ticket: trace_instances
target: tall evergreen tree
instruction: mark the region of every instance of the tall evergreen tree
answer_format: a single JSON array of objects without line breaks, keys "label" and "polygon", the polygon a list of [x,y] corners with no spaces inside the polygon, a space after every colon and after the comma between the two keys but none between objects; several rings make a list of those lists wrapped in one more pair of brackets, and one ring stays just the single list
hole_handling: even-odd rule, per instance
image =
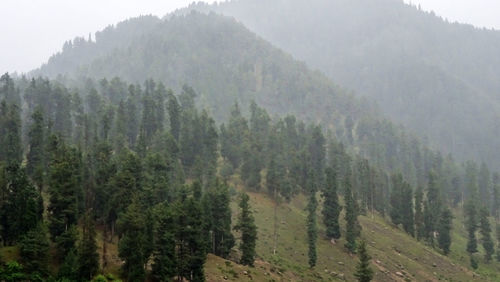
[{"label": "tall evergreen tree", "polygon": [[368,254],[365,241],[361,241],[358,247],[359,262],[357,266],[356,267],[356,271],[354,275],[357,279],[360,282],[368,282],[372,280],[374,275],[373,271],[370,267],[370,261],[371,257]]},{"label": "tall evergreen tree", "polygon": [[491,235],[491,228],[490,223],[488,218],[489,214],[488,210],[486,208],[482,208],[479,215],[480,221],[480,229],[482,245],[485,252],[485,259],[487,262],[491,261],[492,257],[494,253],[494,244]]},{"label": "tall evergreen tree", "polygon": [[308,215],[307,218],[307,223],[308,245],[309,249],[308,254],[309,259],[308,262],[311,269],[316,265],[317,257],[316,245],[317,239],[316,211],[317,207],[317,202],[315,192],[310,193],[309,200],[307,206]]},{"label": "tall evergreen tree", "polygon": [[78,252],[78,276],[86,280],[91,280],[94,275],[96,274],[99,269],[99,257],[97,251],[97,247],[95,226],[92,218],[87,214],[84,219],[83,224],[83,235],[79,245]]},{"label": "tall evergreen tree", "polygon": [[441,195],[438,178],[438,176],[433,170],[429,174],[429,178],[427,190],[426,200],[424,203],[424,221],[425,235],[428,240],[434,245],[435,234],[439,216],[441,213],[442,204]]},{"label": "tall evergreen tree", "polygon": [[21,261],[26,269],[28,273],[38,272],[42,275],[48,274],[47,265],[48,267],[49,242],[46,229],[42,223],[40,223],[34,228],[27,232],[23,238],[20,244],[20,251]]},{"label": "tall evergreen tree", "polygon": [[118,225],[122,235],[118,244],[118,249],[119,257],[125,262],[122,266],[122,270],[124,277],[126,277],[128,281],[143,281],[145,277],[145,267],[146,259],[144,254],[145,238],[145,231],[146,229],[144,215],[143,211],[136,197],[135,197],[124,213],[120,216]]},{"label": "tall evergreen tree", "polygon": [[42,221],[43,205],[42,198],[39,192],[30,182],[24,170],[17,165],[14,164],[9,166],[5,169],[6,191],[3,196],[4,200],[0,205],[1,229],[2,240],[4,244],[11,245],[15,243],[24,235],[29,231],[35,228]]},{"label": "tall evergreen tree", "polygon": [[439,221],[437,226],[438,236],[438,245],[443,251],[445,255],[448,255],[450,251],[451,241],[451,235],[450,233],[452,228],[452,224],[453,216],[450,209],[446,208],[444,208],[440,216]]},{"label": "tall evergreen tree", "polygon": [[338,183],[337,176],[337,170],[330,167],[326,169],[326,184],[322,194],[323,198],[324,198],[322,214],[323,216],[323,221],[326,227],[326,237],[333,239],[338,239],[341,235],[340,230],[339,219],[340,213],[342,209],[339,202],[337,192]]},{"label": "tall evergreen tree", "polygon": [[40,190],[42,190],[44,181],[45,161],[45,144],[46,146],[45,137],[45,123],[43,114],[40,108],[37,108],[32,116],[32,124],[29,133],[29,150],[27,156],[27,164],[26,169],[28,174]]},{"label": "tall evergreen tree", "polygon": [[425,235],[425,230],[423,212],[423,190],[420,185],[419,187],[416,191],[415,196],[415,216],[414,218],[416,230],[416,234],[417,240],[420,240],[427,237]]},{"label": "tall evergreen tree", "polygon": [[357,220],[358,212],[357,207],[353,193],[351,189],[351,174],[348,168],[344,180],[344,194],[345,206],[346,214],[345,212],[346,228],[346,242],[345,247],[352,253],[356,253],[356,239],[359,235],[359,224]]},{"label": "tall evergreen tree", "polygon": [[249,202],[249,196],[245,193],[243,193],[239,203],[240,213],[238,217],[238,221],[234,228],[236,230],[241,232],[241,242],[239,248],[242,253],[240,261],[241,264],[253,266],[255,258],[255,249],[257,237],[257,228],[255,224],[254,219]]},{"label": "tall evergreen tree", "polygon": [[55,239],[69,229],[69,227],[77,223],[80,207],[82,204],[82,190],[80,185],[81,181],[81,159],[80,154],[76,149],[69,147],[58,138],[52,135],[50,143],[50,150],[52,154],[49,165],[49,178],[48,182],[49,186],[50,203],[48,207],[49,215],[49,228],[52,239]]},{"label": "tall evergreen tree", "polygon": [[175,231],[176,233],[175,219],[171,208],[161,205],[159,210],[160,214],[158,216],[158,224],[156,232],[154,255],[154,262],[152,266],[152,275],[156,281],[169,281],[176,275],[176,250]]}]

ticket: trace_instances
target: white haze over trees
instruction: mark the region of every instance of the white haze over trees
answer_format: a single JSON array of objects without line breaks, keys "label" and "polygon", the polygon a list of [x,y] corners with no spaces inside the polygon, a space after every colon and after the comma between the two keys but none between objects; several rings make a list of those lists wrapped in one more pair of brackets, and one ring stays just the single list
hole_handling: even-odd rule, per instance
[{"label": "white haze over trees", "polygon": [[[53,54],[59,50],[64,42],[77,36],[85,36],[124,19],[141,15],[152,14],[160,17],[176,9],[187,6],[193,0],[108,0],[104,1],[96,0],[77,1],[55,0],[38,1],[32,0],[2,0],[2,6],[0,10],[0,25],[4,27],[0,47],[0,73],[8,72],[27,72],[39,66]],[[500,29],[500,17],[497,16],[500,11],[500,2],[495,0],[404,0],[416,5],[420,4],[423,10],[433,10],[439,15],[450,20],[468,23],[481,27]],[[213,3],[213,0],[207,0],[203,2]]]}]

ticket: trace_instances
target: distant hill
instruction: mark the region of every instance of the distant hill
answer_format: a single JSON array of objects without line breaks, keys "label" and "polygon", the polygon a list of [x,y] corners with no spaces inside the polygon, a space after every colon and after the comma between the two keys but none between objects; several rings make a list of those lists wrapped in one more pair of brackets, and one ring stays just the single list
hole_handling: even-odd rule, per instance
[{"label": "distant hill", "polygon": [[193,5],[180,13],[195,9],[202,11],[214,11],[232,16],[265,39],[313,67],[320,70],[337,83],[354,90],[361,96],[369,97],[377,101],[384,113],[419,133],[426,136],[443,151],[453,153],[463,159],[483,160],[494,166],[500,166],[500,121],[500,31],[478,29],[468,25],[447,22],[433,14],[425,12],[416,7],[405,4],[400,0],[378,0],[374,1],[352,0],[237,0],[212,5],[200,4]]},{"label": "distant hill", "polygon": [[430,151],[421,141],[398,126],[388,121],[378,112],[375,102],[354,97],[351,93],[338,87],[320,72],[310,70],[304,63],[299,62],[251,32],[233,19],[212,13],[189,12],[184,15],[176,15],[160,20],[148,16],[127,21],[96,34],[96,42],[77,39],[78,44],[67,44],[63,51],[55,55],[38,70],[33,71],[31,75],[44,75],[61,80],[68,85],[75,84],[83,89],[86,78],[97,79],[118,77],[131,83],[141,83],[150,77],[178,91],[185,82],[194,88],[199,95],[198,103],[209,110],[218,121],[226,120],[233,102],[239,102],[242,109],[248,109],[252,99],[274,116],[293,114],[301,121],[320,123],[353,151],[377,162],[378,166],[394,171],[401,171],[413,185],[422,184],[427,176],[423,174],[432,163],[436,152]]},{"label": "distant hill", "polygon": [[98,79],[117,76],[128,81],[140,83],[150,78],[164,82],[167,86],[179,89],[185,83],[195,88],[201,96],[199,100],[212,111],[215,117],[219,119],[226,118],[231,105],[236,101],[246,105],[253,100],[279,115],[294,113],[306,120],[329,121],[340,119],[344,116],[351,115],[355,118],[374,111],[374,107],[362,104],[332,83],[324,75],[311,71],[303,64],[276,48],[231,19],[213,14],[209,15],[191,13],[186,16],[178,16],[162,21],[154,17],[142,17],[126,21],[97,33],[95,42],[78,39],[66,44],[61,52],[51,57],[48,62],[39,69],[34,71],[31,75],[42,75],[54,78],[61,74],[68,80],[79,80],[83,77]]}]

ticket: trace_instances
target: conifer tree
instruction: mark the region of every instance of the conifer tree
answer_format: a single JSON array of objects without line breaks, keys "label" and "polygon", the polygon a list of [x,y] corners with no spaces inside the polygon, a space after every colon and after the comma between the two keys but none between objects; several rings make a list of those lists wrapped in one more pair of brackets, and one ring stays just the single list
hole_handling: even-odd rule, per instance
[{"label": "conifer tree", "polygon": [[161,205],[159,210],[160,214],[158,216],[158,224],[156,232],[154,255],[154,262],[152,266],[152,275],[156,281],[169,281],[176,275],[176,246],[175,235],[176,229],[174,216],[171,208]]},{"label": "conifer tree", "polygon": [[414,218],[416,230],[416,234],[417,240],[420,240],[426,237],[425,234],[425,230],[423,214],[423,189],[419,186],[420,187],[416,190],[415,197],[415,216]]},{"label": "conifer tree", "polygon": [[368,254],[365,241],[361,241],[358,247],[359,262],[357,266],[356,267],[356,271],[354,275],[357,279],[360,282],[368,282],[372,280],[373,278],[374,273],[372,269],[370,267],[370,261],[371,257]]},{"label": "conifer tree", "polygon": [[317,203],[315,192],[311,192],[309,198],[307,206],[308,215],[307,218],[307,223],[308,245],[309,249],[308,254],[309,259],[308,262],[311,269],[316,265],[317,257],[316,245],[317,237],[316,215]]},{"label": "conifer tree", "polygon": [[27,164],[26,169],[28,174],[40,190],[42,190],[44,177],[45,165],[45,127],[43,114],[40,108],[37,108],[32,116],[32,125],[28,134],[29,136],[29,150],[27,156]]},{"label": "conifer tree", "polygon": [[47,271],[49,248],[49,241],[47,237],[47,233],[46,229],[42,223],[39,223],[36,227],[27,232],[23,238],[20,244],[20,251],[21,261],[27,272],[30,273],[37,272],[43,275],[47,274],[48,270]]},{"label": "conifer tree", "polygon": [[351,174],[348,168],[344,180],[344,194],[346,214],[345,213],[346,227],[346,242],[345,247],[352,253],[356,253],[356,239],[359,235],[359,224],[357,220],[358,212],[357,207],[353,193],[351,189]]},{"label": "conifer tree", "polygon": [[237,223],[234,228],[236,230],[241,232],[241,242],[239,248],[242,253],[240,261],[241,264],[253,266],[255,258],[255,249],[257,237],[257,228],[255,224],[254,219],[249,202],[249,197],[246,193],[242,193],[239,204],[240,212]]},{"label": "conifer tree", "polygon": [[500,262],[500,224],[496,223],[496,234],[497,248],[495,257],[496,257],[497,262]]},{"label": "conifer tree", "polygon": [[445,255],[448,255],[450,251],[451,241],[451,234],[450,234],[452,227],[452,222],[453,216],[450,209],[446,208],[444,208],[439,219],[439,222],[437,226],[438,236],[438,241],[439,249],[440,247],[443,251]]},{"label": "conifer tree", "polygon": [[337,170],[330,167],[326,169],[326,184],[322,194],[324,200],[322,213],[323,217],[323,221],[326,227],[326,237],[333,239],[338,239],[341,235],[340,231],[339,218],[342,208],[339,203],[337,192],[338,183],[337,176]]},{"label": "conifer tree", "polygon": [[142,208],[138,202],[138,200],[135,196],[131,203],[127,208],[125,212],[120,216],[118,224],[122,234],[122,236],[118,244],[119,257],[124,261],[122,268],[123,275],[130,281],[143,281],[145,277],[145,271],[144,266],[146,261],[144,256],[145,234],[145,226]]},{"label": "conifer tree", "polygon": [[83,203],[82,189],[80,185],[81,181],[81,160],[79,152],[75,149],[67,146],[55,136],[51,136],[50,149],[52,155],[50,161],[49,178],[48,182],[49,186],[50,203],[48,208],[49,214],[49,228],[52,239],[55,240],[69,229],[73,225],[77,223],[80,207]]},{"label": "conifer tree", "polygon": [[468,240],[466,250],[471,256],[471,265],[473,261],[477,264],[473,258],[472,255],[477,252],[477,245],[476,232],[478,225],[478,194],[477,179],[476,172],[476,168],[475,163],[469,162],[466,164],[467,184],[468,194],[468,198],[464,206],[465,226],[467,230],[468,234]]},{"label": "conifer tree", "polygon": [[21,127],[20,109],[17,104],[12,104],[8,105],[3,101],[1,106],[0,113],[1,128],[0,145],[0,159],[4,161],[9,165],[14,164],[20,164],[22,159]]},{"label": "conifer tree", "polygon": [[97,247],[95,226],[92,218],[87,214],[84,219],[83,224],[83,235],[79,245],[78,252],[78,273],[79,277],[90,280],[96,274],[99,269],[99,259],[97,251]]},{"label": "conifer tree", "polygon": [[494,245],[493,241],[491,237],[491,228],[490,223],[488,218],[489,214],[487,209],[483,207],[480,211],[480,229],[482,245],[485,252],[485,259],[487,262],[491,261],[492,257],[494,253]]},{"label": "conifer tree", "polygon": [[234,237],[231,232],[231,220],[230,197],[227,185],[221,183],[217,180],[215,185],[209,193],[211,193],[211,213],[213,217],[212,225],[209,229],[213,232],[212,243],[212,251],[215,255],[227,258],[231,249],[234,245]]},{"label": "conifer tree", "polygon": [[436,231],[436,228],[441,211],[442,203],[440,189],[437,175],[433,170],[429,174],[429,178],[427,190],[426,200],[424,203],[424,221],[425,235],[428,240],[434,245],[434,235]]},{"label": "conifer tree", "polygon": [[3,243],[7,245],[11,245],[17,242],[20,237],[24,235],[29,231],[36,227],[42,219],[43,207],[42,196],[30,182],[24,170],[14,163],[5,169],[5,179],[6,189],[2,196],[4,202],[0,204],[1,232]]}]

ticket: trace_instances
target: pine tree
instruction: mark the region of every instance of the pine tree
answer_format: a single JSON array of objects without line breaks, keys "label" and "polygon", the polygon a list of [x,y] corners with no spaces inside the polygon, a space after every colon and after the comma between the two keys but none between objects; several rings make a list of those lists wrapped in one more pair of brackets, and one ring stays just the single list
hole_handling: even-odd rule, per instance
[{"label": "pine tree", "polygon": [[171,208],[162,205],[159,210],[160,214],[158,216],[158,226],[156,232],[157,235],[155,241],[154,258],[154,262],[152,266],[152,275],[156,281],[169,281],[176,275],[176,250],[175,231],[176,233],[175,219]]},{"label": "pine tree", "polygon": [[144,256],[145,232],[146,227],[144,222],[143,211],[136,197],[134,197],[131,203],[123,214],[120,216],[118,224],[122,234],[122,236],[118,244],[118,255],[125,262],[122,266],[122,270],[124,277],[126,277],[128,281],[143,281],[145,277],[145,271],[144,266],[146,261]]},{"label": "pine tree", "polygon": [[212,248],[211,252],[226,259],[231,249],[234,245],[234,237],[231,232],[231,220],[230,197],[228,187],[217,180],[216,184],[209,193],[211,210],[211,213],[213,217],[212,226],[209,227],[212,232]]},{"label": "pine tree", "polygon": [[87,214],[84,219],[83,230],[83,236],[80,243],[78,250],[78,273],[79,277],[91,280],[94,275],[96,274],[99,269],[99,257],[97,251],[97,247],[95,226],[93,221],[91,217]]},{"label": "pine tree", "polygon": [[20,164],[22,159],[21,127],[20,109],[17,104],[6,105],[3,101],[0,112],[1,129],[0,144],[0,159],[4,161],[9,165]]},{"label": "pine tree", "polygon": [[478,202],[479,194],[477,185],[476,166],[473,162],[468,162],[466,166],[468,198],[464,206],[465,224],[468,234],[468,240],[466,250],[471,256],[471,265],[474,261],[472,255],[477,252],[477,245],[476,232],[478,225]]},{"label": "pine tree", "polygon": [[446,208],[444,208],[439,219],[439,222],[437,226],[438,236],[438,241],[439,249],[440,247],[443,251],[445,255],[448,255],[450,251],[451,241],[451,235],[450,233],[452,228],[452,224],[453,216],[450,209]]},{"label": "pine tree", "polygon": [[354,274],[358,281],[363,282],[368,282],[372,280],[373,278],[374,273],[372,269],[370,267],[370,261],[371,257],[368,255],[365,241],[361,241],[358,247],[359,262],[356,268],[356,272]]},{"label": "pine tree", "polygon": [[488,218],[489,214],[487,209],[483,207],[480,211],[480,229],[482,245],[485,252],[485,259],[487,262],[491,261],[492,257],[494,253],[494,245],[493,241],[491,237],[491,228],[490,223]]},{"label": "pine tree", "polygon": [[253,266],[255,258],[255,249],[257,237],[257,227],[256,227],[249,202],[249,197],[246,193],[242,193],[239,205],[240,209],[240,213],[237,224],[235,225],[234,229],[241,232],[241,242],[239,248],[242,253],[240,261],[241,264]]},{"label": "pine tree", "polygon": [[341,235],[340,231],[339,218],[342,208],[339,203],[337,192],[338,183],[337,176],[337,171],[329,167],[326,170],[326,185],[323,191],[322,195],[324,199],[322,214],[323,216],[323,221],[326,227],[326,237],[333,239],[338,239]]},{"label": "pine tree", "polygon": [[49,166],[49,178],[48,182],[49,186],[50,203],[48,208],[49,214],[49,228],[52,239],[54,240],[66,231],[72,225],[77,223],[78,216],[82,198],[81,181],[80,177],[81,161],[79,152],[75,149],[67,146],[56,137],[52,135],[50,145],[52,154]]},{"label": "pine tree", "polygon": [[317,257],[316,245],[317,237],[316,215],[317,203],[316,196],[314,192],[310,194],[309,199],[307,207],[308,214],[307,219],[307,224],[308,244],[309,248],[308,255],[309,259],[308,262],[311,269],[316,265]]},{"label": "pine tree", "polygon": [[20,251],[21,261],[26,269],[27,273],[39,272],[42,276],[48,273],[47,267],[48,263],[49,245],[49,241],[47,237],[47,233],[46,229],[42,223],[40,223],[34,228],[27,232],[23,238],[20,244]]},{"label": "pine tree", "polygon": [[425,235],[428,240],[434,245],[434,235],[436,231],[436,224],[437,226],[439,216],[441,213],[442,202],[438,178],[437,174],[433,170],[429,174],[429,179],[428,183],[426,200],[424,203],[424,221]]},{"label": "pine tree", "polygon": [[500,262],[500,224],[496,223],[496,234],[497,248],[496,255],[495,255],[497,262]]},{"label": "pine tree", "polygon": [[171,91],[168,95],[167,108],[169,118],[170,126],[170,131],[172,135],[177,142],[179,141],[180,127],[180,110],[181,112],[180,106],[177,100],[177,99]]},{"label": "pine tree", "polygon": [[26,169],[28,174],[41,191],[43,186],[44,181],[45,161],[45,130],[44,117],[42,112],[40,108],[37,108],[32,116],[32,125],[29,132],[29,151],[27,155],[27,164]]},{"label": "pine tree", "polygon": [[414,218],[416,230],[416,234],[417,240],[421,240],[421,239],[425,238],[425,230],[423,214],[423,190],[420,186],[416,191],[415,196],[415,216]]},{"label": "pine tree", "polygon": [[0,203],[1,233],[4,244],[11,245],[17,242],[20,237],[37,226],[42,219],[43,207],[42,196],[30,182],[24,170],[14,163],[5,169],[5,174],[6,192],[2,195],[4,202]]},{"label": "pine tree", "polygon": [[358,212],[357,207],[353,193],[351,189],[351,174],[348,168],[344,180],[344,185],[345,193],[344,191],[345,207],[346,211],[345,215],[346,225],[346,242],[345,246],[351,253],[355,253],[356,249],[356,239],[359,235],[359,224],[357,220]]}]

